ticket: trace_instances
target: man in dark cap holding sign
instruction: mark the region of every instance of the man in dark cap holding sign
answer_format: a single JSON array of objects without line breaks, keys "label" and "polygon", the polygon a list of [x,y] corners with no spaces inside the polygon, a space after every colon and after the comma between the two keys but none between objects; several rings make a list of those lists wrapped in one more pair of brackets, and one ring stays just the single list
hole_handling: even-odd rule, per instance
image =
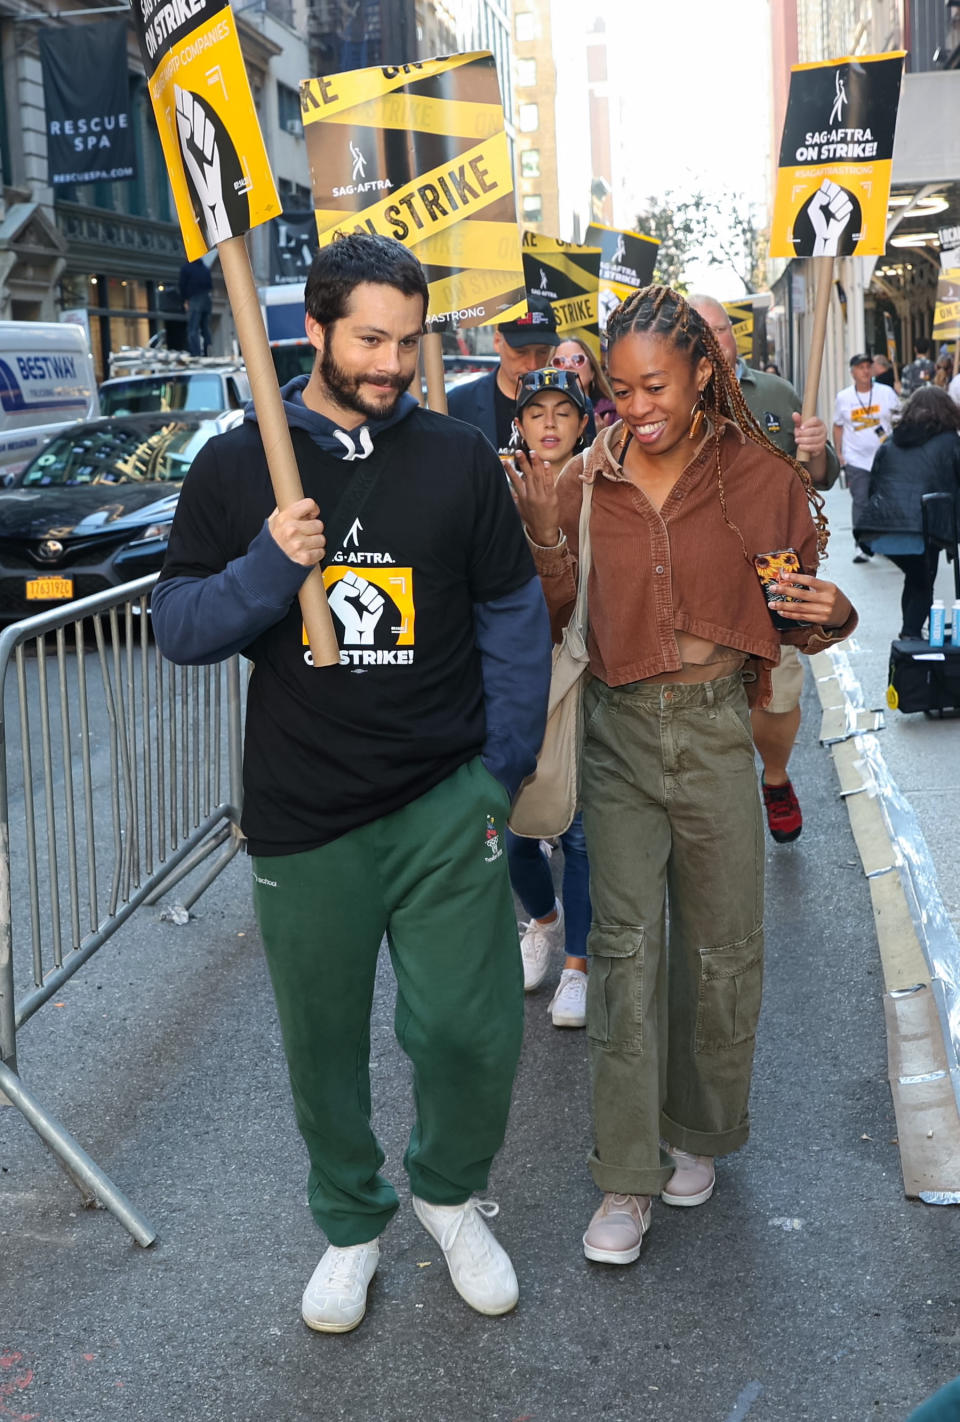
[{"label": "man in dark cap holding sign", "polygon": [[[514,1269],[484,1220],[497,1208],[476,1200],[503,1139],[523,1025],[521,960],[503,842],[510,801],[533,767],[543,734],[550,672],[550,634],[540,585],[499,461],[478,432],[419,406],[407,392],[415,373],[428,296],[423,270],[408,248],[386,237],[352,233],[320,249],[306,282],[306,333],[316,352],[314,369],[281,390],[303,487],[301,501],[276,510],[255,410],[249,406],[242,425],[204,445],[184,482],[153,607],[154,632],[163,654],[179,664],[210,664],[241,650],[254,663],[247,696],[242,827],[252,859],[255,905],[278,1008],[297,1118],[309,1152],[309,1206],[330,1243],[303,1294],[302,1317],[314,1330],[341,1333],[361,1323],[383,1232],[399,1204],[370,1121],[370,1018],[380,943],[386,935],[397,980],[396,1034],[413,1065],[416,1117],[405,1159],[415,1214],[444,1253],[455,1288],[471,1307],[487,1315],[505,1314],[519,1297]],[[297,603],[298,589],[321,564],[340,649],[338,666],[314,667]]]},{"label": "man in dark cap holding sign", "polygon": [[552,353],[559,343],[555,314],[549,299],[536,293],[528,293],[528,313],[518,320],[502,323],[494,328],[494,348],[500,360],[499,367],[477,378],[459,385],[448,394],[448,414],[479,428],[496,450],[508,447],[512,430],[518,381],[524,374],[548,366]]}]

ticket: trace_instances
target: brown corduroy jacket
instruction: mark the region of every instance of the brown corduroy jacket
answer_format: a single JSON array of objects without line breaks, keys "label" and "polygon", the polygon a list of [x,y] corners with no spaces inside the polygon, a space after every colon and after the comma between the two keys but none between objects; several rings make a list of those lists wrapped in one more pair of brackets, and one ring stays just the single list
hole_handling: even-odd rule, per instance
[{"label": "brown corduroy jacket", "polygon": [[[560,524],[567,541],[554,550],[532,546],[557,641],[570,616],[576,597],[579,516],[583,481],[594,482],[591,518],[592,563],[588,584],[590,672],[613,687],[682,670],[675,629],[745,653],[757,675],[749,689],[751,702],[763,706],[769,699],[769,669],[778,663],[781,642],[790,642],[809,655],[849,636],[858,622],[854,611],[842,627],[774,629],[757,573],[745,557],[738,535],[724,520],[719,493],[714,437],[708,430],[659,512],[621,472],[616,454],[624,437],[620,422],[602,431],[588,451],[568,462],[559,478]],[[803,572],[817,573],[817,533],[803,486],[795,471],[747,437],[733,424],[725,421],[720,434],[720,452],[728,520],[740,529],[749,557],[789,547],[797,551]]]}]

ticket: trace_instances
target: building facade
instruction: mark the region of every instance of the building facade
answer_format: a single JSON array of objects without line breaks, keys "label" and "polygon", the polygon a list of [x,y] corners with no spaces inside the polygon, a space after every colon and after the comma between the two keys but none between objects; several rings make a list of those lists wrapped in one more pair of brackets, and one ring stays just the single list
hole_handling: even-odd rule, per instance
[{"label": "building facade", "polygon": [[[173,346],[180,343],[184,325],[177,280],[185,256],[133,27],[128,28],[127,56],[132,124],[136,143],[136,178],[127,181],[51,186],[48,180],[46,119],[38,40],[39,28],[48,24],[71,25],[71,10],[51,4],[0,0],[0,102],[4,140],[0,152],[0,319],[59,320],[68,312],[87,326],[98,376],[107,374],[110,353],[125,345],[143,345],[162,332]],[[309,74],[308,51],[292,5],[285,0],[266,0],[237,12],[237,28],[266,145],[280,193],[309,202],[309,178],[299,113],[298,83]],[[231,348],[233,332],[222,286],[214,263],[214,351]],[[265,229],[256,229],[250,240],[256,276],[265,280],[269,272],[269,238]],[[77,18],[76,24],[97,23],[88,13]]]},{"label": "building facade", "polygon": [[[107,373],[110,353],[125,345],[142,345],[162,333],[171,345],[181,344],[185,326],[178,288],[179,271],[185,256],[134,31],[128,27],[127,58],[132,123],[136,145],[136,176],[133,180],[53,187],[48,181],[46,118],[38,39],[41,27],[97,24],[87,0],[0,0],[0,319],[59,320],[67,313],[87,326],[99,377]],[[300,79],[370,65],[405,63],[469,47],[494,49],[511,115],[510,23],[506,8],[492,0],[480,7],[471,0],[255,0],[235,7],[234,14],[264,141],[284,210],[303,212],[313,208],[298,92]],[[214,255],[214,351],[230,351],[234,332]],[[272,274],[270,225],[253,229],[248,242],[256,279],[266,284]],[[107,0],[104,19],[125,8]]]},{"label": "building facade", "polygon": [[557,125],[557,81],[549,0],[513,0],[513,44],[514,120],[516,132],[515,161],[518,219],[522,226],[552,236],[560,236]]}]

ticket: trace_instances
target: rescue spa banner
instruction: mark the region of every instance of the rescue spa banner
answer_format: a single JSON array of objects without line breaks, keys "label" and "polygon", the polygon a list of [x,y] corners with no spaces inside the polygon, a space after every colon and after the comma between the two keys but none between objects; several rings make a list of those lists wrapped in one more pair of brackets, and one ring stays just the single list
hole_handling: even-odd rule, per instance
[{"label": "rescue spa banner", "polygon": [[775,257],[882,255],[886,244],[886,220],[904,51],[793,66],[781,146],[769,252]]},{"label": "rescue spa banner", "polygon": [[301,211],[290,210],[273,219],[270,224],[270,280],[272,284],[305,283],[312,260],[318,249],[315,217],[312,208]]},{"label": "rescue spa banner", "polygon": [[634,232],[591,223],[586,230],[586,242],[601,249],[599,288],[599,323],[601,331],[605,331],[610,316],[619,304],[635,291],[652,283],[659,240]]},{"label": "rescue spa banner", "polygon": [[121,181],[135,178],[135,145],[130,116],[127,52],[127,23],[124,19],[40,31],[39,41],[46,119],[49,183],[53,186],[101,181]]},{"label": "rescue spa banner", "polygon": [[932,335],[933,341],[960,341],[960,266],[941,272],[938,282]]},{"label": "rescue spa banner", "polygon": [[527,290],[550,300],[556,318],[558,335],[581,335],[599,360],[601,353],[599,319],[599,293],[601,250],[599,246],[581,246],[525,229],[522,240],[524,276]]},{"label": "rescue spa banner", "polygon": [[366,68],[301,82],[300,95],[320,246],[328,245],[338,231],[366,231],[395,238],[410,247],[425,268],[430,294],[428,332],[516,319],[527,311],[515,208],[513,179],[495,64],[489,52],[476,52],[399,67]]},{"label": "rescue spa banner", "polygon": [[281,208],[266,154],[240,48],[234,17],[227,0],[131,0],[131,7],[145,67],[151,101],[160,136],[188,259],[196,260],[210,248],[280,214]]}]

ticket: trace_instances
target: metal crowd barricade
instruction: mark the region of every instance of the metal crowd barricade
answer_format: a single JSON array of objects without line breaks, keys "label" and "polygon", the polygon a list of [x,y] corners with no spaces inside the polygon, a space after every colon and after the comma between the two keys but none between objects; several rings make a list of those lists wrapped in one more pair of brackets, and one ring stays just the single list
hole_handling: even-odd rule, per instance
[{"label": "metal crowd barricade", "polygon": [[[0,1094],[16,1107],[51,1149],[88,1203],[101,1202],[144,1247],[157,1234],[17,1074],[17,1032],[144,903],[152,903],[194,869],[207,865],[181,905],[188,910],[238,850],[241,794],[241,684],[237,657],[213,667],[179,667],[163,658],[150,637],[148,604],[155,575],[27,619],[0,631]],[[15,676],[17,711],[8,718],[8,705]],[[19,952],[30,943],[30,963]]]}]

